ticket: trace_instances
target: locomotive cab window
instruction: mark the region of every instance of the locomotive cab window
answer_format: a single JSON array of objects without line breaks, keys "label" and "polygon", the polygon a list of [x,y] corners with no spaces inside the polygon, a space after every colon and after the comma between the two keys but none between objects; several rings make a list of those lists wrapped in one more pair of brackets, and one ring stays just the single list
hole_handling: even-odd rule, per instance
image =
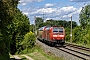
[{"label": "locomotive cab window", "polygon": [[55,27],[54,29],[53,27],[53,32],[57,32],[56,33],[58,32],[63,33],[63,28],[59,28]]},{"label": "locomotive cab window", "polygon": [[50,30],[50,27],[47,27],[46,30]]}]

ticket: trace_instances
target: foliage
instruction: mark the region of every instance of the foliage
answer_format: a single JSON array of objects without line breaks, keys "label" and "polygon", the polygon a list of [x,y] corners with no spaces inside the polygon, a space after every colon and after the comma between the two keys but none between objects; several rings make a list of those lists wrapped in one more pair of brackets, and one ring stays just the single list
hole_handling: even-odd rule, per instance
[{"label": "foliage", "polygon": [[30,33],[29,31],[26,35],[25,33],[24,39],[21,44],[22,45],[22,49],[27,51],[28,53],[28,48],[31,48],[35,46],[35,41],[36,39],[35,34],[30,31]]},{"label": "foliage", "polygon": [[82,36],[81,32],[82,34],[82,30],[79,26],[74,29],[73,30],[73,36],[72,34],[73,39],[72,37],[73,41],[71,42],[77,43],[81,43],[82,41]]},{"label": "foliage", "polygon": [[44,49],[42,49],[37,43],[36,46],[34,48],[33,52],[32,52],[28,54],[27,55],[31,57],[35,60],[64,60],[64,58],[62,57],[58,57],[53,54],[50,52],[45,52]]},{"label": "foliage", "polygon": [[66,41],[70,41],[70,29],[69,28],[65,28],[65,39]]},{"label": "foliage", "polygon": [[[9,56],[10,44],[11,38],[10,37],[10,33],[11,35],[9,28],[8,29],[9,24],[13,21],[12,20],[15,13],[15,11],[17,8],[17,7],[19,0],[0,0],[0,47],[1,45],[0,52],[0,58],[1,58],[3,59],[0,59],[1,60],[7,60],[5,59],[9,60]],[[5,58],[3,58],[3,57],[4,57]]]},{"label": "foliage", "polygon": [[90,38],[89,40],[90,36],[90,27],[87,31],[87,29],[83,29],[83,31],[80,26],[78,27],[76,27],[73,31],[73,43],[76,43],[86,45],[90,44]]},{"label": "foliage", "polygon": [[81,26],[84,28],[88,25],[90,25],[90,5],[86,5],[88,6],[83,7],[80,13],[80,20],[79,21]]},{"label": "foliage", "polygon": [[25,34],[30,31],[30,23],[28,18],[25,14],[24,16],[22,12],[19,12],[21,11],[17,9],[16,14],[15,14],[12,22],[9,27],[12,28],[10,30],[11,36],[12,42],[11,40],[10,49],[10,53],[12,54],[16,54],[14,53],[18,51],[19,52],[21,48],[20,44],[22,41]]},{"label": "foliage", "polygon": [[87,45],[90,44],[90,5],[86,5],[88,6],[83,7],[81,11],[79,16],[80,20],[79,19],[80,25],[81,26],[79,26],[74,29],[73,30],[73,42],[75,43],[79,43],[83,45]]},{"label": "foliage", "polygon": [[[66,28],[71,28],[71,21],[61,20],[51,20],[53,19],[48,20],[45,22],[43,22],[42,18],[37,18],[35,21],[39,22],[37,24],[36,22],[36,27],[39,28],[45,26],[60,26]],[[77,25],[78,24],[74,21],[72,21],[72,28],[76,27]]]},{"label": "foliage", "polygon": [[43,22],[43,19],[39,17],[34,17],[36,18],[35,23],[35,24],[37,27],[35,28],[38,28],[39,24]]},{"label": "foliage", "polygon": [[27,46],[27,48],[30,47],[30,48],[34,46],[35,44],[35,38],[36,40],[34,33],[32,33],[31,31],[24,36],[24,40],[23,40]]},{"label": "foliage", "polygon": [[30,26],[30,31],[35,32],[35,25],[33,24],[31,25]]}]

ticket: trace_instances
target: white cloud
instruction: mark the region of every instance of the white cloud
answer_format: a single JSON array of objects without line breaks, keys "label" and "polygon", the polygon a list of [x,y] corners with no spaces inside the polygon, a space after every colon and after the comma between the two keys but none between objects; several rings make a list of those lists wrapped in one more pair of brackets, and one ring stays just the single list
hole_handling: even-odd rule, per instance
[{"label": "white cloud", "polygon": [[47,14],[53,13],[56,9],[54,8],[42,8],[40,9],[39,9],[31,13],[32,14],[44,14],[42,13]]},{"label": "white cloud", "polygon": [[77,10],[77,8],[75,8],[72,6],[67,6],[69,7],[64,7],[59,10],[66,12],[69,12]]},{"label": "white cloud", "polygon": [[[34,8],[33,9],[30,7],[30,8],[24,8],[24,9],[22,9],[22,11],[25,15],[29,16],[30,19],[32,19],[31,17],[38,16],[42,18],[43,17],[43,13],[44,13],[44,19],[46,20],[46,19],[55,19],[56,20],[64,19],[64,20],[70,20],[70,16],[73,16],[73,19],[75,21],[78,22],[79,14],[82,8],[76,8],[72,6],[62,7],[62,8],[59,7],[59,8],[53,8],[51,7],[51,8]],[[77,20],[76,20],[77,17]],[[33,18],[34,19],[34,18]],[[75,18],[75,19],[74,19]]]},{"label": "white cloud", "polygon": [[53,18],[47,18],[43,21],[46,22],[48,20],[49,20]]},{"label": "white cloud", "polygon": [[27,4],[28,3],[22,3],[23,6]]},{"label": "white cloud", "polygon": [[40,2],[44,0],[20,0],[19,3],[20,1],[20,5],[25,5],[32,2]]},{"label": "white cloud", "polygon": [[[44,13],[46,17],[51,18],[59,17],[60,18],[64,18],[69,17],[73,15],[78,14],[80,13],[81,9],[76,8],[72,6],[67,6],[69,7],[56,8],[44,8],[38,9],[32,12],[28,12],[31,14],[29,15],[35,15],[36,13],[36,15],[43,14]],[[43,15],[41,15],[41,16],[42,16]]]},{"label": "white cloud", "polygon": [[53,5],[55,4],[51,4],[49,3],[44,6],[49,7],[55,6]]},{"label": "white cloud", "polygon": [[28,16],[29,14],[29,12],[24,12],[22,13]]},{"label": "white cloud", "polygon": [[[43,9],[39,9],[39,10],[37,10],[39,14],[40,12],[43,12],[47,14],[50,14],[50,13],[53,14],[55,16],[55,15],[60,15],[61,14],[61,15],[66,15],[66,14],[69,14],[78,10],[78,9],[72,6],[68,6],[68,7],[62,7],[62,8],[43,8]],[[54,14],[53,14],[54,13]]]}]

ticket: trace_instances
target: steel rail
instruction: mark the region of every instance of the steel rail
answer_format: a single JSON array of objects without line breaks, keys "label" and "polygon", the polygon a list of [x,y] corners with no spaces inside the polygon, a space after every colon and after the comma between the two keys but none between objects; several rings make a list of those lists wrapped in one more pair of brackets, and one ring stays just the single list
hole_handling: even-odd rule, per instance
[{"label": "steel rail", "polygon": [[74,47],[75,48],[83,50],[88,51],[90,52],[90,48],[88,48],[81,46],[76,45],[67,43],[64,44],[67,46]]},{"label": "steel rail", "polygon": [[[61,47],[54,47],[58,49],[72,55],[82,59],[84,60],[90,59],[90,55],[78,51],[76,51],[69,48],[66,48],[66,47],[62,48]],[[85,58],[85,56],[89,58]],[[75,54],[75,53],[78,53],[78,54]],[[80,54],[80,55],[77,55]],[[68,51],[68,50],[70,50]],[[83,55],[81,56],[81,55]],[[73,52],[74,52],[74,53]],[[84,57],[83,56],[84,56]]]}]

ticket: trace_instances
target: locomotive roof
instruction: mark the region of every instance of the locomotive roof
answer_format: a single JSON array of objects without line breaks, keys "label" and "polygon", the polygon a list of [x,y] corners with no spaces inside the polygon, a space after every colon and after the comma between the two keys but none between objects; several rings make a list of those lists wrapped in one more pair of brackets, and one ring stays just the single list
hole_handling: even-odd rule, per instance
[{"label": "locomotive roof", "polygon": [[39,30],[44,30],[45,27],[46,29],[46,26],[39,28]]},{"label": "locomotive roof", "polygon": [[38,29],[39,30],[44,30],[44,28],[56,27],[62,28],[64,27],[56,26],[45,26]]}]

